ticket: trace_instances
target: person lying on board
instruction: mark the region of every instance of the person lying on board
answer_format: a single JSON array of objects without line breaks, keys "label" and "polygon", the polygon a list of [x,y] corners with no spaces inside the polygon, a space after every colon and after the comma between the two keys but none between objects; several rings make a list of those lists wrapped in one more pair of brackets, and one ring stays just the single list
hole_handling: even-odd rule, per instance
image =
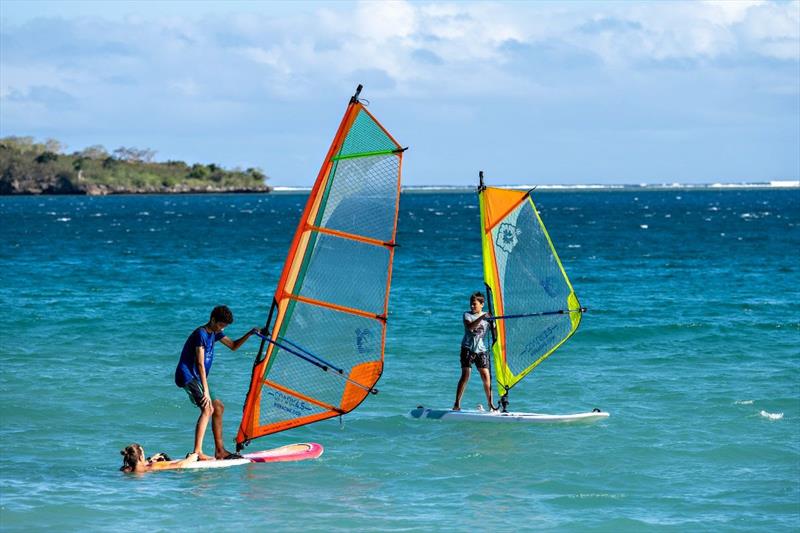
[{"label": "person lying on board", "polygon": [[[229,452],[224,446],[222,425],[223,421],[224,404],[211,390],[208,383],[208,377],[214,358],[214,346],[217,340],[233,351],[242,346],[249,337],[260,329],[253,328],[240,338],[234,341],[230,340],[223,332],[224,328],[233,323],[233,314],[227,306],[222,305],[214,308],[207,323],[193,331],[185,342],[175,373],[175,384],[185,390],[191,402],[201,410],[195,429],[194,453],[202,460],[217,459],[239,459],[241,455]],[[201,449],[209,420],[211,419],[215,445],[214,457],[206,456]]]},{"label": "person lying on board", "polygon": [[119,452],[123,457],[123,464],[120,470],[127,473],[142,473],[157,470],[167,470],[181,468],[188,464],[199,460],[198,454],[194,453],[190,453],[185,459],[173,461],[166,454],[160,453],[146,459],[144,451],[142,446],[136,443],[133,443]]},{"label": "person lying on board", "polygon": [[456,397],[452,410],[461,410],[460,403],[471,373],[471,365],[475,364],[481,378],[488,403],[492,412],[497,410],[492,401],[492,389],[489,368],[489,359],[484,339],[487,331],[490,326],[487,318],[490,313],[482,311],[484,303],[484,297],[481,292],[474,292],[470,298],[470,311],[463,313],[463,323],[465,332],[461,344],[460,358],[461,366],[461,375],[457,386]]}]

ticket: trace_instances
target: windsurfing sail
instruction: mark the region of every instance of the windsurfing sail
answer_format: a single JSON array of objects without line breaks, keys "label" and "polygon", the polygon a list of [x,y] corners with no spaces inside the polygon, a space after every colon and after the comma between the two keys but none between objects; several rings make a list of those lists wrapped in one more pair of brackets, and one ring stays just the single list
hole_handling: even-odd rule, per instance
[{"label": "windsurfing sail", "polygon": [[290,247],[263,333],[261,346],[255,360],[237,439],[238,451],[256,438],[348,413],[355,408],[371,393],[382,372],[389,296],[399,200],[403,149],[359,100],[360,84],[347,108],[312,189]]},{"label": "windsurfing sail", "polygon": [[489,311],[493,317],[493,342],[492,351],[495,380],[504,410],[507,405],[509,391],[565,342],[577,330],[583,311],[548,233],[529,192],[485,187],[481,171],[479,191],[484,279],[488,293]]}]

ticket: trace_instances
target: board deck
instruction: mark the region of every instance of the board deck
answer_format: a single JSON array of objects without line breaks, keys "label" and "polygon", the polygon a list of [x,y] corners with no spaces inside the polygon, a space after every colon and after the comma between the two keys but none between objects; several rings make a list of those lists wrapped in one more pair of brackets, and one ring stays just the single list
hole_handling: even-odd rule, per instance
[{"label": "board deck", "polygon": [[431,409],[420,406],[410,411],[410,416],[417,419],[433,419],[437,420],[503,423],[517,422],[522,423],[553,423],[576,422],[588,422],[610,417],[609,412],[597,411],[568,414],[551,414],[516,412],[505,412],[507,413],[473,410],[466,410],[454,411],[450,409]]},{"label": "board deck", "polygon": [[190,463],[182,467],[184,469],[204,469],[223,468],[254,463],[249,459],[239,459],[217,460],[212,460],[199,461]]},{"label": "board deck", "polygon": [[245,458],[254,462],[282,462],[297,461],[316,458],[323,454],[323,446],[317,443],[297,443],[273,449],[250,453],[242,454]]},{"label": "board deck", "polygon": [[199,461],[187,464],[182,468],[189,469],[202,469],[223,468],[255,463],[300,461],[319,457],[324,451],[323,446],[317,443],[296,443],[272,449],[244,454],[242,459],[213,460]]}]

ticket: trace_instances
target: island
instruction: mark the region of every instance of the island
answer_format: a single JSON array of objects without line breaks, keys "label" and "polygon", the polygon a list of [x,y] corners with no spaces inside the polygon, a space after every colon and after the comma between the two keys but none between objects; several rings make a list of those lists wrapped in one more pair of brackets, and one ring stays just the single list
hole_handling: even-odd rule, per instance
[{"label": "island", "polygon": [[204,193],[238,193],[269,192],[273,189],[266,184],[267,177],[260,168],[252,168],[227,170],[215,164],[191,164],[181,161],[154,162],[154,150],[121,147],[109,153],[101,144],[71,153],[66,153],[61,142],[52,139],[39,143],[31,137],[9,136],[0,139],[0,195],[26,195],[59,194],[84,195]]}]

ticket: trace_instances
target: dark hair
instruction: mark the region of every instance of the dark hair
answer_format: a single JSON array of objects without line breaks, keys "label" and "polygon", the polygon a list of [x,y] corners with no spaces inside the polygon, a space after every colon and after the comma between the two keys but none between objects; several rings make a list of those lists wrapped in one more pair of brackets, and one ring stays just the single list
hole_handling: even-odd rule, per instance
[{"label": "dark hair", "polygon": [[479,290],[471,295],[470,300],[471,301],[474,299],[478,301],[482,304],[484,303],[484,296]]},{"label": "dark hair", "polygon": [[133,443],[119,452],[123,457],[123,464],[120,468],[120,471],[127,472],[133,472],[139,460],[139,452],[143,452],[142,446],[137,443]]},{"label": "dark hair", "polygon": [[214,321],[228,324],[232,324],[234,321],[233,315],[231,311],[228,307],[224,305],[220,305],[215,307],[212,311],[210,317]]}]

